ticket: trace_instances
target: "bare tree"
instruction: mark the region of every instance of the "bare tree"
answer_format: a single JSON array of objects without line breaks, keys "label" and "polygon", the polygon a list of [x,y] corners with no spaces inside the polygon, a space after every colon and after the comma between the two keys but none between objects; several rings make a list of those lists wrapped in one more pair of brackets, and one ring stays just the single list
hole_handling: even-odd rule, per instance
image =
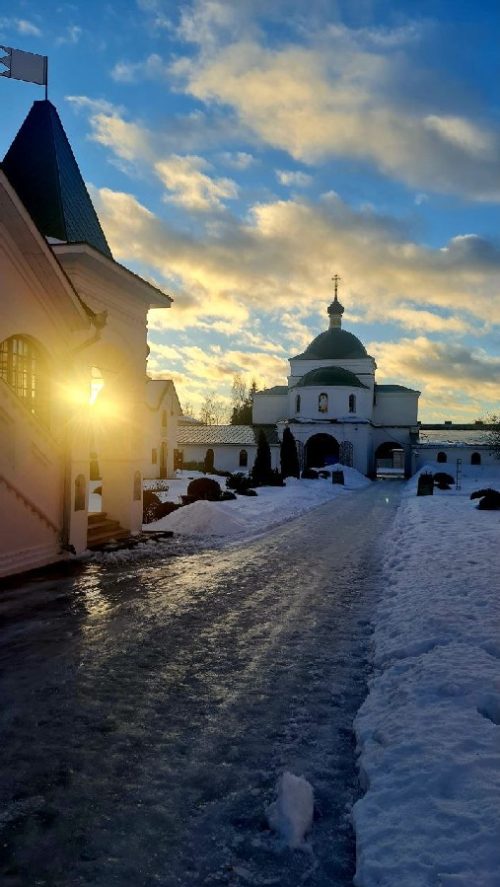
[{"label": "bare tree", "polygon": [[199,417],[202,423],[206,425],[216,425],[225,424],[227,417],[227,408],[223,401],[216,396],[214,392],[209,392],[206,395],[201,405],[199,413]]}]

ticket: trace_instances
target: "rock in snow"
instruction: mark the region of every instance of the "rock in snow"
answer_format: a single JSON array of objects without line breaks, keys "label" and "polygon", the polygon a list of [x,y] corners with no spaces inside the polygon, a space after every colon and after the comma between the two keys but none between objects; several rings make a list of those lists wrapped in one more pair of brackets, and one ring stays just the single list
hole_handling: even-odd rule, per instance
[{"label": "rock in snow", "polygon": [[306,834],[311,829],[313,820],[314,798],[313,789],[310,783],[304,778],[285,771],[277,782],[277,799],[268,807],[267,814],[269,824],[286,842],[290,848],[296,848],[302,845]]}]

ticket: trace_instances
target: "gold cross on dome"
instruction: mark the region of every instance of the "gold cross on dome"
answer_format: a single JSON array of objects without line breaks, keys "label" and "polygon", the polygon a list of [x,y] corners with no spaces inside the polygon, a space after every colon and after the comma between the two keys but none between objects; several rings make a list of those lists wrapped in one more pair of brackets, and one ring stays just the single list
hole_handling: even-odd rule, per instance
[{"label": "gold cross on dome", "polygon": [[339,282],[343,279],[337,274],[336,274],[331,278],[334,283],[334,288],[335,300],[337,300],[338,288],[338,286]]}]

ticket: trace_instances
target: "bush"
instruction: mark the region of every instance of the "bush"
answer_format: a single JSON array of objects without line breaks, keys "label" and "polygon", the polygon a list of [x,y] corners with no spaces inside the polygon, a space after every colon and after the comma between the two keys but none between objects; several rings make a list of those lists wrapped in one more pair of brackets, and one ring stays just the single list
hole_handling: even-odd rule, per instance
[{"label": "bush", "polygon": [[495,493],[496,491],[490,488],[486,488],[486,489],[477,490],[470,494],[470,498],[471,500],[481,498],[488,495],[492,493]]},{"label": "bush", "polygon": [[256,496],[258,495],[255,489],[247,489],[245,490],[241,490],[238,495],[249,496]]},{"label": "bush", "polygon": [[261,485],[266,486],[281,487],[285,486],[282,474],[278,469],[271,469],[268,473],[262,481],[261,479]]},{"label": "bush", "polygon": [[197,478],[190,482],[187,489],[187,495],[196,501],[197,500],[220,501],[221,495],[221,488],[218,482],[208,478]]},{"label": "bush", "polygon": [[477,507],[481,510],[500,510],[500,493],[494,490],[488,490],[484,496],[480,500]]},{"label": "bush", "polygon": [[313,469],[307,468],[302,471],[301,477],[304,479],[317,479],[320,477],[319,476],[318,472]]},{"label": "bush", "polygon": [[158,519],[157,516],[158,508],[162,503],[158,496],[152,491],[148,490],[144,490],[143,495],[143,523],[149,523]]},{"label": "bush", "polygon": [[442,489],[448,489],[450,485],[455,483],[455,479],[449,473],[443,472],[436,472],[433,477],[435,485]]},{"label": "bush", "polygon": [[253,485],[251,478],[241,473],[236,473],[234,474],[230,474],[226,481],[226,487],[229,489],[241,494],[244,491],[248,490]]},{"label": "bush", "polygon": [[223,491],[221,495],[221,497],[220,501],[225,501],[236,500],[237,496],[233,493],[229,491]]},{"label": "bush", "polygon": [[153,479],[148,481],[148,490],[156,492],[167,492],[169,489],[169,484],[168,480],[164,479]]}]

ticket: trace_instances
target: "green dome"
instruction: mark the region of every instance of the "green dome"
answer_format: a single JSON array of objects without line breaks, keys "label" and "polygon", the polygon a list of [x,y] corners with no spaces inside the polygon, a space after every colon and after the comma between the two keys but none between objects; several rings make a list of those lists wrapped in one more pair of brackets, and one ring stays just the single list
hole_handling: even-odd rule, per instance
[{"label": "green dome", "polygon": [[320,334],[313,340],[302,354],[297,355],[295,359],[356,359],[368,357],[365,347],[357,337],[350,333],[340,328],[332,328]]},{"label": "green dome", "polygon": [[366,387],[355,374],[341,367],[323,367],[312,370],[302,377],[295,387],[321,386],[325,387],[340,386],[366,388]]}]

